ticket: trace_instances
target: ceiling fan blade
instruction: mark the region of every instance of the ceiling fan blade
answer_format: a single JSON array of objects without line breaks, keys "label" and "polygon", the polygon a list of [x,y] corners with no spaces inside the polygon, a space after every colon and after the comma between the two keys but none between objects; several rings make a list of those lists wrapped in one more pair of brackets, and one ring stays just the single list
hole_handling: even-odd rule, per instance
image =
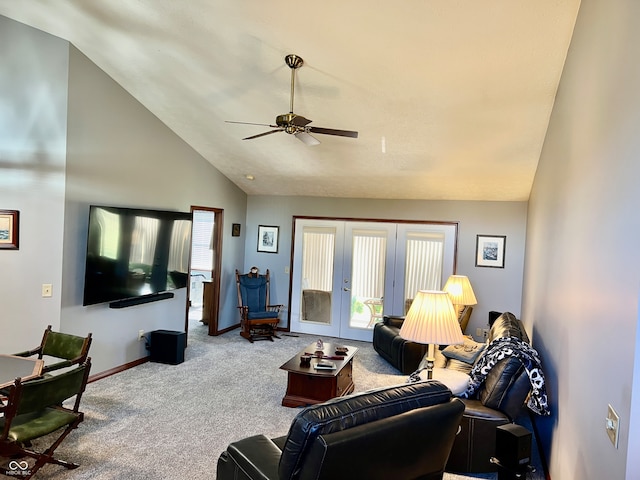
[{"label": "ceiling fan blade", "polygon": [[248,140],[257,138],[275,133],[277,133],[283,131],[282,129],[275,129],[277,130],[273,130],[259,134],[244,138],[241,140]]},{"label": "ceiling fan blade", "polygon": [[349,131],[316,127],[308,127],[309,131],[313,133],[330,135],[348,137],[354,138],[358,138],[358,132],[354,131]]},{"label": "ceiling fan blade", "polygon": [[291,124],[299,127],[303,127],[307,125],[313,121],[299,115],[295,115],[291,120]]},{"label": "ceiling fan blade", "polygon": [[225,121],[225,123],[241,124],[250,125],[266,126],[274,128],[279,127],[276,125],[259,123],[244,122],[234,121]]},{"label": "ceiling fan blade", "polygon": [[307,145],[312,146],[320,144],[320,142],[315,138],[313,136],[306,132],[298,132],[293,135]]}]

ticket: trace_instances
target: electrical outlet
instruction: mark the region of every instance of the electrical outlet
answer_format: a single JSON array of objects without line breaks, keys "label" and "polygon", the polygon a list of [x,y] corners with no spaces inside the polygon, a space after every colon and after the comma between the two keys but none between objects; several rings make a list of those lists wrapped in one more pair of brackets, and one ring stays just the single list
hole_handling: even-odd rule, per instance
[{"label": "electrical outlet", "polygon": [[42,284],[42,297],[52,297],[52,284]]},{"label": "electrical outlet", "polygon": [[482,330],[482,336],[485,341],[488,339],[489,333],[489,329],[486,328]]},{"label": "electrical outlet", "polygon": [[617,450],[618,447],[618,438],[619,434],[620,420],[618,415],[609,403],[608,410],[606,420],[606,430],[609,437],[612,443]]},{"label": "electrical outlet", "polygon": [[139,330],[138,336],[138,340],[140,341],[144,339],[145,338],[144,335],[145,334],[144,330]]}]

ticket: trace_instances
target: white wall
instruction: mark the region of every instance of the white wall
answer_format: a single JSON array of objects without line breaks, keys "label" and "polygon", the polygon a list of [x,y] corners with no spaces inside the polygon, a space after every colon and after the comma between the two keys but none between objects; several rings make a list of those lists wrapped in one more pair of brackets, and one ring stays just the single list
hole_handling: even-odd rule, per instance
[{"label": "white wall", "polygon": [[[536,421],[549,458],[550,476],[556,479],[640,479],[637,447],[632,451],[628,446],[638,444],[639,385],[634,380],[633,366],[638,364],[637,338],[640,250],[638,246],[640,227],[638,179],[640,175],[640,138],[638,131],[640,120],[640,31],[636,22],[640,16],[640,3],[635,0],[583,0],[581,6],[530,200],[522,319],[534,333],[532,341],[541,354],[547,378],[553,416]],[[622,423],[619,449],[612,446],[605,432],[606,404],[611,404],[619,413]]]},{"label": "white wall", "polygon": [[[459,222],[458,238],[457,273],[469,276],[478,302],[473,311],[467,332],[474,334],[477,327],[486,327],[490,310],[510,311],[520,316],[526,228],[526,202],[487,202],[421,201],[294,197],[249,196],[246,228],[247,242],[244,267],[246,272],[253,264],[263,270],[269,268],[272,278],[272,302],[288,305],[289,285],[289,274],[285,273],[285,268],[291,267],[292,216],[311,216],[367,219],[452,221]],[[477,234],[507,235],[505,269],[475,267],[475,254],[476,238]],[[275,225],[280,227],[278,254],[257,252],[258,225]]]},{"label": "white wall", "polygon": [[[19,250],[0,250],[0,352],[9,352],[37,346],[48,323],[59,328],[62,279],[63,202],[65,186],[65,174],[68,50],[64,41],[0,16],[0,198],[0,209],[19,210]],[[53,297],[41,298],[42,283],[53,283]]]},{"label": "white wall", "polygon": [[[236,319],[237,313],[233,272],[243,264],[244,245],[231,240],[231,223],[243,223],[246,210],[246,195],[213,167],[74,47],[65,42],[0,16],[0,57],[3,67],[0,77],[3,98],[10,99],[9,108],[0,108],[0,208],[21,210],[21,247],[19,251],[0,251],[2,270],[0,293],[2,300],[0,351],[16,351],[37,345],[48,322],[65,332],[79,334],[93,333],[91,352],[94,374],[137,360],[147,355],[143,342],[137,341],[138,330],[184,330],[186,308],[186,289],[178,290],[173,299],[116,310],[104,305],[82,307],[82,293],[89,204],[103,204],[188,211],[192,205],[224,209],[224,223],[221,296],[221,319]],[[41,283],[53,283],[53,299],[40,299]]]}]

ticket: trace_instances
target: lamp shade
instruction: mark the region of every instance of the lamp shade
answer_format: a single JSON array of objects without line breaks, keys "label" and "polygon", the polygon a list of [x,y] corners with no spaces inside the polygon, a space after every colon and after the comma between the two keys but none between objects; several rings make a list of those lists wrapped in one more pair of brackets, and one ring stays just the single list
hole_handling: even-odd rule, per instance
[{"label": "lamp shade", "polygon": [[449,294],[452,304],[457,305],[476,305],[477,301],[469,280],[467,276],[459,275],[451,275],[448,279],[443,289],[443,290]]},{"label": "lamp shade", "polygon": [[449,295],[443,291],[435,291],[421,290],[417,294],[412,303],[400,330],[400,336],[405,339],[423,344],[432,344],[443,345],[460,344],[464,341],[461,329]]}]

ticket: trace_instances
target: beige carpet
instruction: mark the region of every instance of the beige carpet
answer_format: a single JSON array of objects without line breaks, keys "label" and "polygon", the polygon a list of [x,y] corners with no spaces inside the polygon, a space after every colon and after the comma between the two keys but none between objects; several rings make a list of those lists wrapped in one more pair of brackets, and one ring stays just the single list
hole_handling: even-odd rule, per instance
[{"label": "beige carpet", "polygon": [[[284,435],[299,409],[282,407],[281,402],[286,386],[286,372],[277,368],[316,338],[311,336],[284,336],[274,342],[262,341],[251,344],[234,331],[218,337],[207,337],[204,326],[199,325],[191,329],[184,363],[175,366],[155,363],[148,363],[90,384],[83,398],[82,409],[87,416],[76,432],[71,433],[57,451],[59,457],[79,462],[81,466],[76,470],[69,471],[59,466],[46,465],[36,478],[53,480],[82,479],[102,480],[121,479],[155,480],[184,478],[211,479],[215,477],[217,459],[229,442],[259,433],[272,437]],[[354,378],[357,391],[406,382],[406,376],[400,374],[377,355],[369,342],[343,342],[361,348],[354,361]],[[465,477],[447,474],[446,479],[480,478],[493,479],[495,474]]]}]

